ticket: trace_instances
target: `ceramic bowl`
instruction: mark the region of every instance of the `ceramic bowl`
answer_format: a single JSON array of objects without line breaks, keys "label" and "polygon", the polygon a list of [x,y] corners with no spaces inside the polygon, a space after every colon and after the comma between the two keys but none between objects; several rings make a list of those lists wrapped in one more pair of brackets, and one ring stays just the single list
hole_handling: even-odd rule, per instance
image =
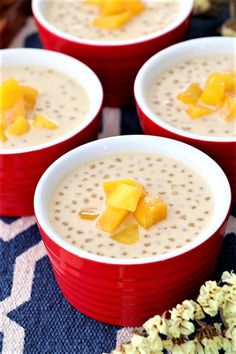
[{"label": "ceramic bowl", "polygon": [[91,140],[96,139],[98,133],[100,120],[100,115],[103,97],[103,91],[100,82],[95,74],[85,65],[77,60],[66,55],[51,51],[35,49],[7,49],[2,51],[3,71],[5,66],[24,65],[40,66],[57,70],[67,76],[78,80],[88,96],[90,107],[88,112],[82,123],[77,127],[63,136],[46,143],[32,147],[6,149],[3,142],[0,148],[0,215],[9,216],[21,216],[33,214],[33,197],[35,188],[38,181],[42,174],[51,163],[66,152],[82,144]]},{"label": "ceramic bowl", "polygon": [[136,104],[138,113],[143,130],[145,134],[149,134],[172,138],[189,144],[195,146],[209,155],[220,165],[225,172],[230,182],[234,201],[236,201],[236,137],[219,137],[205,136],[188,132],[174,127],[163,121],[162,117],[158,116],[151,110],[147,94],[154,79],[164,71],[170,68],[177,63],[197,57],[206,55],[213,55],[224,54],[234,55],[236,47],[236,39],[232,38],[228,38],[210,37],[191,40],[174,45],[156,54],[145,63],[140,70],[136,78],[134,88]]},{"label": "ceramic bowl", "polygon": [[104,42],[93,40],[87,40],[78,38],[62,32],[49,23],[45,15],[47,6],[47,1],[43,0],[33,0],[32,7],[34,16],[38,29],[41,41],[44,48],[65,53],[79,59],[93,69],[101,80],[104,90],[104,104],[108,106],[120,106],[128,103],[133,100],[133,85],[136,74],[143,63],[151,56],[158,51],[172,44],[176,43],[185,39],[190,20],[190,16],[193,5],[193,0],[181,0],[182,9],[177,20],[161,32],[131,40],[124,40],[117,43],[110,41]]},{"label": "ceramic bowl", "polygon": [[[141,135],[123,136],[102,139],[81,146],[67,153],[52,164],[42,176],[37,186],[34,201],[35,213],[39,229],[43,239],[58,284],[65,297],[72,305],[83,313],[96,320],[115,325],[128,326],[138,326],[155,314],[160,313],[170,308],[186,298],[190,298],[197,291],[201,284],[212,276],[220,249],[230,209],[231,197],[230,187],[227,178],[221,169],[212,159],[202,152],[184,143],[165,138]],[[193,241],[180,248],[174,250],[165,254],[137,259],[132,258],[123,259],[101,256],[86,252],[63,240],[50,224],[49,213],[49,202],[53,191],[58,182],[68,173],[79,165],[99,157],[120,152],[141,152],[158,153],[181,161],[189,166],[202,176],[210,186],[214,200],[213,216],[206,229]]]}]

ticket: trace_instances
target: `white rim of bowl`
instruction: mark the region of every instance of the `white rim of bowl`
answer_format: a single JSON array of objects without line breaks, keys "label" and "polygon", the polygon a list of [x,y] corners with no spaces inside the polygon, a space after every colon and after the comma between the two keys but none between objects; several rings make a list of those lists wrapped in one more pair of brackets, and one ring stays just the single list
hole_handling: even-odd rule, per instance
[{"label": "white rim of bowl", "polygon": [[[134,86],[134,94],[137,104],[148,118],[155,123],[167,130],[180,136],[200,141],[217,142],[227,143],[228,142],[236,142],[236,137],[214,137],[186,132],[171,125],[165,122],[151,110],[145,97],[144,90],[146,93],[147,88],[144,83],[149,78],[151,81],[151,73],[153,79],[158,76],[158,71],[150,73],[151,69],[155,66],[157,69],[159,63],[168,63],[168,58],[177,58],[176,53],[181,59],[177,59],[175,63],[179,63],[187,59],[184,53],[188,54],[188,59],[194,58],[195,54],[191,56],[191,48],[199,46],[205,46],[207,49],[209,55],[214,54],[211,50],[212,45],[219,48],[222,54],[222,47],[223,43],[235,50],[235,56],[236,54],[236,38],[224,37],[207,37],[205,38],[201,38],[189,40],[173,45],[157,53],[147,60],[140,69],[135,79]],[[164,73],[161,70],[159,74]],[[168,68],[172,68],[171,64]]]},{"label": "white rim of bowl", "polygon": [[[40,66],[58,71],[68,77],[70,77],[79,83],[83,88],[88,97],[90,106],[88,113],[79,126],[62,136],[45,143],[29,147],[6,149],[0,147],[0,154],[4,155],[26,153],[32,152],[53,146],[63,142],[75,136],[89,125],[95,118],[101,109],[103,100],[103,88],[97,76],[87,65],[76,59],[67,55],[53,51],[34,48],[13,48],[11,49],[5,49],[1,51],[1,61],[3,62],[6,57],[11,57],[15,63],[10,65],[28,65]],[[96,92],[96,101],[90,99],[89,92],[83,86],[83,84],[63,70],[63,65],[59,68],[55,69],[55,64],[56,60],[62,62],[69,66],[71,64],[78,67],[78,69],[87,75],[89,80],[90,77],[93,81]],[[40,62],[40,58],[44,58],[52,63],[51,65],[42,65]],[[27,58],[38,58],[34,60],[34,64],[27,64],[30,60]],[[26,58],[21,60],[19,64],[19,56]],[[2,66],[2,70],[4,70],[4,66]]]},{"label": "white rim of bowl", "polygon": [[88,40],[64,33],[52,25],[46,19],[41,8],[41,4],[46,0],[32,0],[32,10],[35,17],[41,24],[43,26],[49,31],[62,38],[73,42],[87,45],[102,46],[119,46],[136,44],[142,42],[148,41],[161,36],[173,30],[183,23],[187,17],[191,14],[193,6],[193,0],[181,0],[180,5],[182,6],[180,14],[176,20],[172,24],[168,26],[163,30],[150,35],[143,36],[136,39],[130,40],[124,40],[115,42],[113,41],[104,41]]},{"label": "white rim of bowl", "polygon": [[[34,208],[37,221],[49,238],[61,247],[67,251],[82,258],[101,263],[121,265],[127,265],[146,264],[164,260],[178,256],[194,249],[212,236],[219,228],[225,220],[229,212],[231,204],[231,192],[228,180],[222,170],[216,162],[203,152],[187,144],[171,139],[160,137],[144,135],[126,135],[101,139],[85,144],[67,153],[55,161],[44,173],[41,177],[36,188],[34,198]],[[180,248],[167,253],[167,254],[137,259],[130,258],[126,259],[105,257],[96,255],[82,250],[63,240],[51,226],[47,211],[49,201],[56,184],[68,173],[81,164],[99,156],[109,155],[118,152],[134,152],[138,153],[145,146],[144,152],[162,153],[186,164],[196,171],[195,167],[190,166],[193,160],[198,165],[197,172],[209,183],[210,178],[214,176],[214,182],[219,184],[221,188],[215,188],[215,192],[212,191],[214,198],[218,197],[217,209],[214,212],[214,217],[207,229],[193,241]],[[204,168],[208,169],[207,180],[202,172]],[[136,147],[141,145],[140,149]],[[194,155],[196,159],[191,158]],[[161,152],[163,149],[165,153]]]}]

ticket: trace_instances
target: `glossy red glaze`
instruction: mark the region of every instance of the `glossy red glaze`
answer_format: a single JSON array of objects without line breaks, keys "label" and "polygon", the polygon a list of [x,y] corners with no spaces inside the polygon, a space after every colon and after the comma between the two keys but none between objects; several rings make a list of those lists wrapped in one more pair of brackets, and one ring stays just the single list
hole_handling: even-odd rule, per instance
[{"label": "glossy red glaze", "polygon": [[173,132],[162,127],[148,117],[143,111],[139,105],[137,101],[136,102],[137,110],[142,128],[145,134],[166,137],[181,141],[188,144],[193,146],[201,150],[210,156],[219,164],[226,174],[231,186],[232,194],[232,198],[235,203],[236,201],[236,141],[228,142],[219,142],[207,141],[199,139],[194,139],[177,134]]},{"label": "glossy red glaze", "polygon": [[38,225],[51,262],[58,285],[66,298],[72,305],[83,313],[97,320],[114,325],[127,326],[139,326],[150,317],[169,309],[186,298],[191,298],[198,290],[202,283],[212,276],[221,245],[226,225],[226,219],[216,233],[197,247],[178,256],[166,260],[143,264],[128,265],[122,264],[110,264],[92,261],[71,253],[64,249],[49,237],[42,228]]},{"label": "glossy red glaze", "polygon": [[34,13],[35,19],[38,29],[41,41],[44,48],[64,53],[79,59],[93,69],[100,79],[102,83],[104,91],[104,104],[108,106],[120,106],[129,103],[133,100],[133,85],[135,77],[138,71],[147,59],[157,52],[173,44],[185,40],[190,20],[190,14],[184,19],[185,20],[172,30],[164,34],[150,40],[145,40],[133,44],[115,45],[98,45],[79,43],[79,39],[75,41],[64,38],[51,31],[42,24]]},{"label": "glossy red glaze", "polygon": [[0,215],[5,216],[22,216],[34,214],[33,201],[34,191],[40,177],[52,162],[68,151],[80,145],[90,141],[96,138],[98,133],[101,113],[100,112],[88,126],[70,138],[61,142],[45,148],[40,148],[34,151],[24,152],[20,153],[0,154]]}]

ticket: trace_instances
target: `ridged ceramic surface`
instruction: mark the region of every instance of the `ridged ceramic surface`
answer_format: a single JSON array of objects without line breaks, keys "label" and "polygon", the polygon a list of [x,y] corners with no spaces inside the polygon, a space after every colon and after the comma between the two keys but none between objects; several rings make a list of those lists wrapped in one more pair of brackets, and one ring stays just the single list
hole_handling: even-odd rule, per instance
[{"label": "ridged ceramic surface", "polygon": [[135,77],[138,71],[147,59],[157,52],[173,44],[181,41],[185,39],[189,25],[189,15],[181,24],[174,29],[164,34],[153,39],[133,44],[108,46],[99,45],[99,46],[80,43],[63,38],[48,30],[35,18],[42,44],[44,48],[64,53],[74,57],[80,60],[89,66],[98,76],[102,83],[104,91],[104,104],[110,106],[120,106],[132,102],[133,98],[133,86]]},{"label": "ridged ceramic surface", "polygon": [[65,250],[52,240],[39,225],[40,230],[59,286],[66,299],[77,309],[96,320],[115,325],[126,326],[139,326],[150,317],[169,309],[185,299],[190,298],[197,292],[200,286],[205,280],[210,279],[215,267],[225,230],[226,222],[224,222],[214,235],[197,247],[178,256],[161,261],[142,264],[124,265],[97,262],[80,257]]},{"label": "ridged ceramic surface", "polygon": [[165,137],[170,138],[186,143],[195,147],[201,150],[207,154],[215,160],[221,167],[224,171],[229,181],[231,187],[232,195],[233,202],[236,202],[236,141],[228,142],[206,141],[199,139],[193,139],[182,136],[165,129],[154,122],[145,114],[136,101],[140,123],[145,134],[149,135],[153,135]]},{"label": "ridged ceramic surface", "polygon": [[34,215],[33,202],[34,191],[39,179],[43,173],[49,166],[53,162],[62,155],[72,149],[80,145],[95,139],[98,133],[100,118],[100,112],[89,125],[71,138],[59,143],[46,148],[38,148],[37,150],[33,151],[18,153],[4,154],[0,154],[0,215],[5,216],[19,216]]}]

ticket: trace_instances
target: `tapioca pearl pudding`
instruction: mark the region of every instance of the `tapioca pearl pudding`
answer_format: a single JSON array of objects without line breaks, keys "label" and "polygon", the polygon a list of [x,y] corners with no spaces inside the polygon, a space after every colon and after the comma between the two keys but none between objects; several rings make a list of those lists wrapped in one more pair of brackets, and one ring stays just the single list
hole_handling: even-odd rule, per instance
[{"label": "tapioca pearl pudding", "polygon": [[220,55],[204,56],[181,62],[170,68],[154,79],[148,94],[148,103],[151,109],[155,114],[159,118],[168,124],[184,131],[204,136],[221,137],[232,137],[236,136],[236,124],[234,119],[227,121],[216,112],[200,117],[196,119],[192,119],[186,112],[186,105],[176,99],[177,95],[188,87],[191,83],[198,83],[203,88],[207,79],[211,73],[217,72],[224,73],[233,73],[236,69],[236,61],[235,57],[228,55]]},{"label": "tapioca pearl pudding", "polygon": [[[63,178],[56,187],[51,197],[49,207],[49,216],[51,225],[61,238],[80,249],[97,255],[115,258],[140,258],[163,254],[181,247],[197,238],[209,224],[213,213],[213,198],[210,187],[202,177],[191,168],[179,161],[158,154],[147,154],[141,153],[131,153],[113,154],[99,158],[79,166]],[[147,192],[162,198],[168,206],[168,214],[166,219],[156,224],[147,230],[139,226],[140,240],[136,243],[128,246],[111,239],[110,234],[102,231],[96,227],[96,220],[84,220],[79,217],[80,209],[96,209],[102,212],[105,208],[105,197],[102,185],[104,181],[114,180],[124,178],[132,178],[141,183]],[[128,216],[123,222],[123,226],[136,222],[133,216]]]},{"label": "tapioca pearl pudding", "polygon": [[40,128],[31,127],[29,132],[20,136],[8,135],[7,141],[1,144],[1,148],[9,149],[31,147],[49,142],[55,139],[63,136],[79,126],[87,116],[89,111],[89,99],[85,91],[78,81],[74,80],[72,77],[66,76],[60,72],[49,68],[37,66],[3,66],[2,73],[2,80],[4,81],[10,78],[14,78],[22,85],[28,85],[36,88],[39,92],[34,109],[29,114],[29,120],[32,120],[35,113],[44,113],[57,124],[57,128],[52,130]]},{"label": "tapioca pearl pudding", "polygon": [[144,1],[145,9],[142,13],[134,17],[125,25],[120,28],[113,30],[103,29],[96,27],[92,24],[93,19],[98,16],[99,10],[97,6],[89,6],[83,1],[66,0],[62,1],[48,1],[48,6],[45,15],[48,21],[59,30],[67,34],[83,39],[103,41],[116,41],[127,40],[145,36],[153,33],[157,33],[165,29],[178,19],[181,12],[181,0],[166,0]]}]

